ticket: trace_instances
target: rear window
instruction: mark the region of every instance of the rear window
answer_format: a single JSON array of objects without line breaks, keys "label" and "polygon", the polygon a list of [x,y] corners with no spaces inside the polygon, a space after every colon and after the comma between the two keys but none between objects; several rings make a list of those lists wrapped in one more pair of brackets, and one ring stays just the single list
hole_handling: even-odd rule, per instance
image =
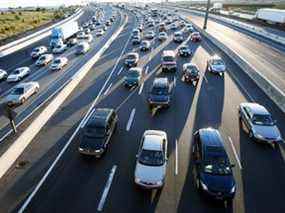
[{"label": "rear window", "polygon": [[171,62],[175,60],[176,59],[172,56],[170,56],[166,55],[168,56],[163,56],[163,61],[167,62]]}]

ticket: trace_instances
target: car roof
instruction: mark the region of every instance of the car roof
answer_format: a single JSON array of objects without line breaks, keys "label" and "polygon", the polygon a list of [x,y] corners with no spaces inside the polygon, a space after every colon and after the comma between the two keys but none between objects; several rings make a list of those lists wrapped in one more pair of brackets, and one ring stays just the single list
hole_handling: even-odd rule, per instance
[{"label": "car roof", "polygon": [[218,130],[211,128],[204,128],[199,130],[200,139],[203,147],[224,147],[223,144],[222,138]]},{"label": "car roof", "polygon": [[252,113],[255,114],[263,114],[265,115],[270,114],[267,109],[263,106],[257,103],[243,103],[244,106],[249,107]]},{"label": "car roof", "polygon": [[163,138],[161,136],[153,134],[148,134],[144,136],[144,140],[142,148],[148,150],[161,151],[162,149],[162,144]]},{"label": "car roof", "polygon": [[155,78],[153,84],[155,86],[163,86],[163,87],[167,85],[168,85],[168,80],[165,76],[165,78]]},{"label": "car roof", "polygon": [[142,68],[140,67],[133,67],[129,69],[129,72],[142,72]]},{"label": "car roof", "polygon": [[87,125],[96,126],[101,126],[105,127],[109,118],[109,117],[113,111],[113,109],[105,108],[96,108],[92,114],[89,120],[88,121]]}]

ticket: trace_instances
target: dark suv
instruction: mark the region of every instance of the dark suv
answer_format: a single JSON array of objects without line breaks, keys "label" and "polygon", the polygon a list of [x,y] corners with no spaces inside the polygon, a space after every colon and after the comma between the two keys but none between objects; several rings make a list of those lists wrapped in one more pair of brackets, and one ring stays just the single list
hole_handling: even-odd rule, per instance
[{"label": "dark suv", "polygon": [[155,78],[155,79],[152,86],[150,91],[149,94],[148,100],[150,108],[153,107],[160,106],[165,107],[169,107],[170,103],[170,98],[171,90],[169,82],[167,78]]},{"label": "dark suv", "polygon": [[97,157],[101,157],[106,150],[109,144],[111,138],[116,128],[118,119],[117,115],[113,109],[101,108],[96,108],[93,112],[86,124],[83,128],[82,135],[80,139],[80,144],[78,149],[81,154],[92,155]]},{"label": "dark suv", "polygon": [[194,135],[194,142],[192,147],[192,151],[194,162],[194,166],[193,173],[195,181],[197,188],[205,194],[217,200],[227,201],[231,202],[234,197],[236,190],[236,184],[232,172],[232,168],[234,165],[229,162],[229,159],[224,147],[222,138],[218,130],[211,128],[207,128],[198,130]]}]

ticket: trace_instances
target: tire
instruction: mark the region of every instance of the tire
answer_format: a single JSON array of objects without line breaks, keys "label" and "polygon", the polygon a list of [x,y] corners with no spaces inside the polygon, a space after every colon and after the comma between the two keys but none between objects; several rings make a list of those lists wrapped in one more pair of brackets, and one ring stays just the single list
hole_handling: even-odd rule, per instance
[{"label": "tire", "polygon": [[21,104],[23,104],[26,100],[24,97],[21,99]]}]

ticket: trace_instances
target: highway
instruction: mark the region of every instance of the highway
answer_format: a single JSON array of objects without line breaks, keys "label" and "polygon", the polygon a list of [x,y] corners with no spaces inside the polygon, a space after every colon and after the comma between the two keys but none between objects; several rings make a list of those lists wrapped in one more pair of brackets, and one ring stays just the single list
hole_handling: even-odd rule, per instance
[{"label": "highway", "polygon": [[[34,96],[25,103],[14,110],[18,113],[16,120],[16,124],[20,124],[30,116],[37,110],[47,101],[55,95],[67,81],[78,69],[80,67],[88,61],[90,57],[96,53],[99,50],[106,39],[110,37],[116,29],[116,27],[111,26],[103,37],[95,37],[95,31],[93,31],[93,40],[91,46],[92,50],[83,56],[79,56],[75,55],[76,47],[70,48],[61,55],[69,58],[68,66],[61,71],[57,72],[52,72],[49,68],[49,66],[41,67],[40,68],[35,65],[34,62],[29,55],[32,48],[31,46],[26,49],[5,57],[9,57],[15,60],[14,56],[17,58],[20,53],[26,52],[19,61],[25,62],[25,66],[29,66],[31,68],[32,72],[28,77],[24,79],[24,82],[31,81],[38,81],[40,85],[40,92]],[[10,127],[8,119],[1,115],[0,128],[0,141],[4,140],[11,132],[11,127]],[[16,83],[1,82],[1,88],[4,92],[0,95],[3,97],[11,91],[11,89]],[[79,20],[80,24],[85,22],[91,18],[94,13],[94,9],[90,8],[89,7]],[[49,38],[45,38],[41,44],[48,45]],[[111,15],[111,11],[109,9],[105,18],[107,20]],[[32,46],[34,47],[40,44],[37,44]],[[25,61],[28,59],[27,63]],[[12,63],[12,60],[9,61]]]},{"label": "highway", "polygon": [[[60,109],[44,127],[17,161],[30,162],[22,169],[17,169],[15,164],[0,183],[3,190],[0,200],[4,210],[11,212],[19,210],[25,200],[34,189],[65,145],[69,144],[28,205],[24,212],[94,212],[98,211],[109,212],[248,212],[284,212],[285,171],[284,166],[285,156],[284,143],[275,150],[268,146],[252,142],[239,122],[237,108],[241,102],[253,101],[263,104],[272,114],[277,121],[281,134],[285,135],[285,116],[278,108],[232,60],[203,38],[201,43],[188,42],[194,54],[191,58],[178,58],[178,71],[174,74],[161,74],[160,59],[162,51],[168,49],[176,50],[179,44],[173,43],[171,35],[166,42],[161,43],[154,39],[151,52],[140,52],[137,46],[132,45],[129,39],[133,29],[137,24],[137,20],[132,13],[128,13],[128,25],[95,65]],[[224,137],[226,150],[235,166],[234,175],[237,182],[237,192],[232,206],[227,206],[207,200],[200,196],[194,185],[192,173],[191,149],[192,135],[197,129],[210,126],[218,128]],[[166,182],[162,190],[145,191],[134,185],[134,171],[136,155],[143,132],[149,129],[163,130],[167,133],[169,144],[169,155]],[[78,153],[79,139],[81,132],[76,130],[81,120],[90,107],[100,107],[116,108],[119,118],[118,129],[112,138],[110,148],[102,159],[87,158]],[[166,76],[172,82],[172,101],[169,109],[149,110],[146,99],[152,82],[156,76]],[[139,66],[144,69],[144,83],[140,87],[127,90],[122,83],[127,70],[124,66],[125,54],[134,50],[140,54]],[[196,88],[182,81],[181,68],[183,63],[190,61],[196,63],[203,75]],[[207,58],[216,53],[220,54],[226,63],[227,71],[224,78],[205,72]],[[243,40],[255,41],[242,35]],[[195,22],[200,20],[193,17],[189,17]],[[103,196],[109,185],[108,195]],[[269,54],[260,49],[260,54]],[[239,42],[240,48],[244,48],[243,43]],[[264,44],[260,43],[258,47],[264,48]],[[254,51],[249,46],[247,51]],[[232,46],[238,45],[235,41]],[[169,30],[169,35],[174,32]],[[111,185],[107,184],[110,179]]]}]

